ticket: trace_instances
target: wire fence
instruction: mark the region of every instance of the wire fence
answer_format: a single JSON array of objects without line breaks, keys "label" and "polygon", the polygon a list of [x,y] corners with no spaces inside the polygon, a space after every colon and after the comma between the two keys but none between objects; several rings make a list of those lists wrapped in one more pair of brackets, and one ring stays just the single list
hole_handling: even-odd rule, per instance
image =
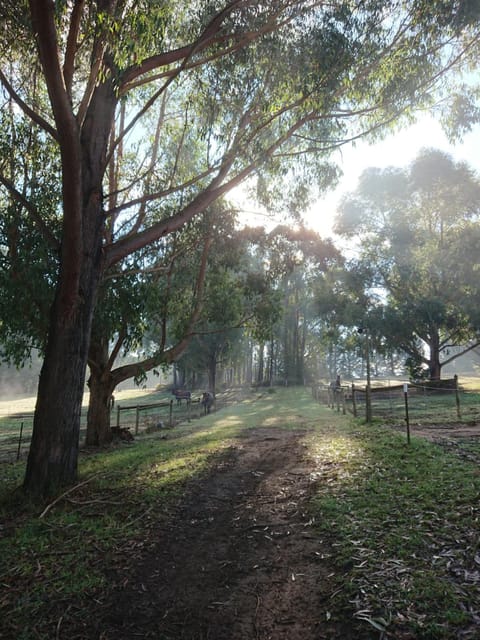
[{"label": "wire fence", "polygon": [[[111,413],[111,426],[118,429],[126,430],[134,436],[174,427],[179,424],[197,419],[205,413],[200,397],[185,401],[169,400],[139,404],[116,404]],[[0,463],[11,463],[27,456],[31,441],[34,413],[8,413],[0,414]],[[211,412],[220,410],[237,399],[231,394],[218,394]],[[83,408],[81,415],[80,443],[85,442],[87,419],[87,409]]]},{"label": "wire fence", "polygon": [[312,393],[315,399],[344,414],[349,413],[369,421],[368,409],[370,405],[370,419],[377,419],[389,424],[400,424],[408,417],[411,424],[422,425],[465,423],[470,424],[480,423],[480,393],[466,390],[461,387],[456,378],[428,383],[407,383],[376,386],[359,385],[354,383],[338,387],[322,384],[312,386]]}]

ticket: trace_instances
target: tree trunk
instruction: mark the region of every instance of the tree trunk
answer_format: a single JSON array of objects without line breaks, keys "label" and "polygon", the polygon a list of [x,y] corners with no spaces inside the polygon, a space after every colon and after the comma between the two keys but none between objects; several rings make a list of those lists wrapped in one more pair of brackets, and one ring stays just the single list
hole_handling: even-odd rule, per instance
[{"label": "tree trunk", "polygon": [[208,359],[207,371],[208,381],[208,385],[209,389],[208,390],[212,392],[215,397],[216,390],[216,379],[217,359],[216,354],[211,354]]},{"label": "tree trunk", "polygon": [[44,362],[40,375],[31,444],[23,487],[31,495],[46,496],[56,492],[61,486],[71,484],[76,481],[81,411],[94,308],[103,267],[102,244],[105,221],[103,209],[102,183],[108,140],[116,103],[116,99],[112,86],[107,84],[97,87],[81,130],[73,116],[64,104],[59,110],[59,136],[62,161],[63,218],[60,267],[54,303],[52,307]]},{"label": "tree trunk", "polygon": [[262,384],[264,380],[264,349],[265,347],[263,342],[260,342],[258,346],[258,367],[257,380],[255,381],[259,384]]},{"label": "tree trunk", "polygon": [[246,350],[245,359],[245,373],[244,377],[247,385],[251,385],[253,382],[253,348],[251,340],[248,340],[248,346]]},{"label": "tree trunk", "polygon": [[428,364],[429,370],[429,378],[431,381],[436,380],[440,380],[441,376],[441,368],[442,366],[440,362],[440,338],[437,330],[433,330],[429,342],[429,360]]},{"label": "tree trunk", "polygon": [[112,439],[112,435],[110,427],[110,415],[112,404],[113,392],[117,384],[112,374],[109,359],[108,340],[96,339],[93,335],[90,347],[89,354],[90,377],[88,384],[90,390],[87,422],[86,445],[91,446],[101,446],[110,443]]},{"label": "tree trunk", "polygon": [[71,314],[71,300],[63,297],[64,285],[61,279],[53,309],[45,357],[39,381],[31,444],[24,482],[24,490],[31,495],[47,496],[57,491],[59,487],[76,482],[81,410],[84,390],[86,367],[95,298],[101,269],[100,260],[100,245],[96,251],[90,251],[85,258],[79,284],[79,292],[76,306]]},{"label": "tree trunk", "polygon": [[269,350],[269,371],[268,376],[269,386],[273,385],[274,376],[275,376],[274,370],[276,358],[275,351],[276,344],[273,337],[272,337],[270,341]]},{"label": "tree trunk", "polygon": [[110,427],[110,417],[112,405],[112,399],[115,386],[112,375],[108,372],[102,375],[97,372],[92,372],[89,382],[90,392],[90,397],[87,418],[87,423],[86,446],[101,446],[110,443],[112,439],[112,433]]}]

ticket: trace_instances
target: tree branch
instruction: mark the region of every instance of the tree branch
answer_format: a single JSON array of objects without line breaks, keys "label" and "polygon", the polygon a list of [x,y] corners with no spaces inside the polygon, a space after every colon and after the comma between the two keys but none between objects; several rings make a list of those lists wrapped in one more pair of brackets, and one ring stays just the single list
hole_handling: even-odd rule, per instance
[{"label": "tree branch", "polygon": [[115,216],[126,209],[135,207],[161,198],[183,190],[194,185],[201,180],[202,180],[218,169],[218,167],[210,167],[190,180],[183,183],[161,191],[147,194],[124,203],[111,209],[106,212],[106,216]]},{"label": "tree branch", "polygon": [[107,367],[110,371],[122,347],[124,341],[127,335],[127,332],[125,326],[123,326],[117,337],[115,344],[109,357]]},{"label": "tree branch", "polygon": [[153,70],[170,65],[176,62],[183,61],[179,69],[183,69],[186,63],[196,52],[200,51],[210,45],[215,41],[214,37],[226,16],[234,10],[238,6],[251,4],[251,0],[247,2],[244,0],[235,0],[226,5],[207,25],[201,34],[194,43],[177,49],[159,54],[145,59],[138,65],[128,68],[122,75],[122,80],[120,86],[120,90],[124,89],[126,86],[140,76]]},{"label": "tree branch", "polygon": [[1,70],[0,71],[0,81],[10,96],[25,114],[45,131],[51,135],[54,140],[58,141],[58,134],[55,128],[24,102],[13,88]]},{"label": "tree branch", "polygon": [[75,0],[71,15],[69,31],[68,35],[65,55],[64,59],[63,72],[66,90],[71,100],[72,97],[72,91],[75,57],[77,49],[77,39],[80,28],[82,14],[86,0]]},{"label": "tree branch", "polygon": [[18,191],[13,183],[3,175],[0,172],[0,182],[6,188],[13,198],[23,206],[37,226],[41,233],[49,244],[57,251],[60,249],[60,243],[47,226],[36,208],[23,194]]}]

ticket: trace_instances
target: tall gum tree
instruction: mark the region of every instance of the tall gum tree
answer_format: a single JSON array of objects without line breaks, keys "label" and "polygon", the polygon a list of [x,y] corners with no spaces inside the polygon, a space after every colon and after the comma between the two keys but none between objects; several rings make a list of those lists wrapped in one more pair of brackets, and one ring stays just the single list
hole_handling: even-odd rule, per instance
[{"label": "tall gum tree", "polygon": [[[362,135],[373,134],[410,111],[415,101],[427,101],[445,70],[451,69],[478,42],[477,15],[452,1],[421,3],[407,1],[326,3],[316,0],[284,0],[261,4],[247,0],[158,4],[112,0],[59,2],[34,0],[1,7],[3,23],[0,82],[20,111],[57,144],[61,166],[61,230],[58,234],[59,262],[34,421],[33,435],[23,488],[30,494],[45,495],[75,480],[77,472],[79,422],[93,315],[98,288],[106,270],[146,245],[173,232],[250,175],[262,171],[266,178],[277,174],[287,186],[289,176],[300,182],[325,184],[332,172],[327,160],[330,151]],[[127,169],[113,162],[130,134],[147,138],[146,117],[168,92],[172,95],[162,145],[175,145],[172,165],[159,155],[149,193],[135,194],[135,176],[145,170],[141,154],[130,154]],[[177,171],[194,144],[202,146],[201,160],[188,181],[177,181]],[[110,209],[108,187],[112,169],[125,172],[123,203]],[[0,173],[0,184],[21,202],[21,188],[10,180],[8,167]],[[32,100],[33,76],[48,96],[48,102]],[[115,136],[115,123],[122,110],[129,123],[120,138]],[[28,211],[41,228],[45,223],[33,207]],[[142,202],[156,212],[156,217],[140,213]],[[18,61],[29,58],[29,69]]]},{"label": "tall gum tree", "polygon": [[474,282],[477,261],[468,249],[474,229],[478,229],[480,209],[480,180],[473,170],[463,163],[458,163],[441,151],[429,149],[420,152],[408,168],[368,169],[361,175],[357,191],[345,196],[338,213],[336,231],[345,236],[355,236],[361,240],[360,256],[350,266],[358,274],[365,274],[364,282],[359,282],[358,290],[383,290],[384,315],[377,327],[392,347],[403,350],[414,364],[426,367],[431,380],[440,380],[442,367],[478,346],[479,336],[478,314],[475,310],[476,291],[470,284]]}]

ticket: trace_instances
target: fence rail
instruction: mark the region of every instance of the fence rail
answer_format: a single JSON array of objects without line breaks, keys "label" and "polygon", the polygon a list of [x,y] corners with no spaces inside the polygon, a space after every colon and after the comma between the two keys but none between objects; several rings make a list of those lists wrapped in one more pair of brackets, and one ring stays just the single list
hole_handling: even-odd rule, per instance
[{"label": "fence rail", "polygon": [[367,387],[353,383],[336,389],[330,385],[320,384],[312,386],[312,394],[315,399],[342,413],[350,413],[357,417],[364,417],[368,422],[368,405],[370,402],[370,416],[374,419],[380,419],[388,423],[401,423],[406,417],[405,393],[407,393],[409,419],[412,424],[449,424],[457,422],[467,423],[480,422],[480,394],[462,389],[456,377],[452,379],[423,384],[417,383],[406,383]]},{"label": "fence rail", "polygon": [[[111,425],[128,429],[136,435],[147,432],[154,431],[160,428],[169,428],[174,427],[180,423],[196,419],[204,414],[204,410],[200,396],[189,401],[183,400],[179,402],[169,399],[161,402],[123,405],[117,404],[112,411]],[[9,463],[14,462],[27,455],[29,450],[33,426],[34,413],[14,413],[0,415],[0,463]],[[226,394],[216,398],[212,411],[218,411],[236,399]],[[81,414],[80,443],[85,442],[86,430],[87,411],[85,407]]]}]

